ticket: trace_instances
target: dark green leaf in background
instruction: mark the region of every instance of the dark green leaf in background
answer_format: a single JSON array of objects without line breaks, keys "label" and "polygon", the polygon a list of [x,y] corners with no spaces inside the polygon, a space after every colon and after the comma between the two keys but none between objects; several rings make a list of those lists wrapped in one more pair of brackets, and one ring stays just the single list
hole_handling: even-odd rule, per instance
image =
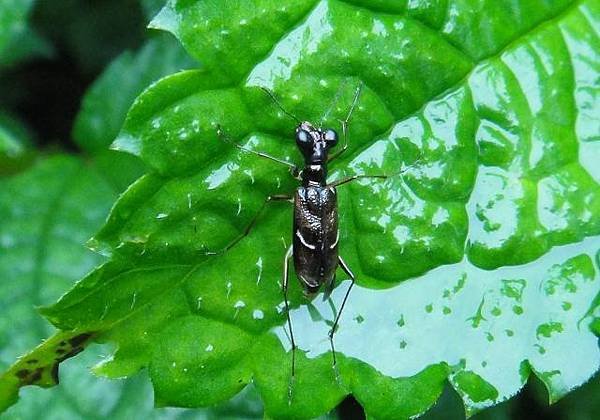
[{"label": "dark green leaf in background", "polygon": [[0,180],[0,211],[2,222],[0,226],[1,251],[0,256],[0,270],[3,276],[2,306],[4,315],[1,319],[0,332],[1,364],[5,368],[19,355],[39,343],[40,339],[52,333],[54,329],[41,319],[28,316],[32,306],[37,306],[56,298],[80,276],[98,264],[101,260],[97,255],[83,248],[82,244],[104,218],[116,194],[97,171],[67,156],[48,159],[21,175]]},{"label": "dark green leaf in background", "polygon": [[85,0],[62,0],[58,2],[53,0],[36,0],[36,5],[32,19],[36,24],[40,31],[52,44],[57,46],[68,58],[71,65],[77,67],[82,74],[89,76],[101,71],[105,65],[125,50],[135,48],[143,43],[145,30],[145,21],[140,0],[107,1]]},{"label": "dark green leaf in background", "polygon": [[148,21],[150,21],[161,9],[165,4],[167,0],[141,0],[141,5],[145,15]]},{"label": "dark green leaf in background", "polygon": [[[518,392],[532,372],[546,385],[552,402],[587,380],[598,368],[598,340],[589,327],[599,323],[600,175],[597,164],[599,138],[600,3],[596,0],[551,2],[519,1],[510,7],[494,1],[440,4],[413,2],[392,7],[381,1],[257,2],[230,12],[209,1],[170,1],[151,25],[172,31],[204,68],[172,75],[151,86],[135,102],[114,147],[138,155],[151,170],[121,197],[91,245],[113,258],[90,274],[44,313],[59,329],[93,332],[96,341],[116,343],[118,350],[95,370],[109,377],[123,377],[148,367],[159,405],[205,406],[229,399],[252,381],[262,397],[268,416],[313,418],[331,409],[350,392],[374,418],[404,418],[422,413],[438,399],[447,378],[463,400],[468,414],[501,402]],[[297,373],[290,404],[287,393],[290,377],[290,344],[283,328],[285,319],[279,282],[283,255],[291,240],[290,209],[285,202],[271,205],[250,235],[221,257],[206,257],[204,251],[223,247],[245,228],[269,194],[290,193],[296,184],[285,169],[222,144],[215,134],[217,124],[241,144],[299,163],[291,135],[294,125],[256,86],[268,87],[297,116],[318,122],[337,97],[326,123],[337,128],[337,118],[344,118],[359,80],[366,84],[350,126],[350,151],[331,167],[331,179],[354,173],[406,173],[383,181],[363,181],[340,188],[341,252],[359,277],[336,336],[340,377],[332,371],[327,332],[348,282],[335,289],[331,301],[304,301],[295,281],[292,288],[292,316],[299,347]]]},{"label": "dark green leaf in background", "polygon": [[0,70],[37,55],[46,56],[50,55],[52,51],[50,44],[41,37],[29,26],[28,19],[35,0],[3,0],[0,6]]},{"label": "dark green leaf in background", "polygon": [[95,157],[96,164],[100,166],[113,185],[122,191],[145,170],[139,159],[127,154],[110,151],[108,148],[117,135],[124,121],[127,111],[136,97],[146,87],[162,77],[184,69],[194,67],[194,63],[172,37],[165,34],[150,40],[137,53],[125,52],[114,60],[92,86],[84,97],[80,111],[75,120],[73,131],[73,139],[82,149]]},{"label": "dark green leaf in background", "polygon": [[73,137],[80,147],[91,154],[96,154],[107,149],[119,132],[125,118],[127,111],[137,96],[148,86],[162,77],[185,69],[194,68],[194,63],[171,36],[165,34],[150,40],[137,52],[126,52],[115,59],[88,91],[83,100],[81,109],[75,121],[73,132]]},{"label": "dark green leaf in background", "polygon": [[32,157],[31,144],[31,138],[32,136],[27,127],[13,116],[6,113],[0,110],[0,175],[5,175],[16,172],[28,164]]}]

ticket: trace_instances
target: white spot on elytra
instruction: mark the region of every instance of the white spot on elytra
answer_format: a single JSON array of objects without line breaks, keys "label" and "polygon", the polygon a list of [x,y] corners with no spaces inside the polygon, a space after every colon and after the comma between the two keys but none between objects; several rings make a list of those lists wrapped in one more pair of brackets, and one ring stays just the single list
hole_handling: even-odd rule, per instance
[{"label": "white spot on elytra", "polygon": [[296,235],[299,239],[302,244],[303,245],[308,248],[312,250],[316,249],[315,245],[310,244],[306,242],[301,233],[298,229],[296,232]]}]

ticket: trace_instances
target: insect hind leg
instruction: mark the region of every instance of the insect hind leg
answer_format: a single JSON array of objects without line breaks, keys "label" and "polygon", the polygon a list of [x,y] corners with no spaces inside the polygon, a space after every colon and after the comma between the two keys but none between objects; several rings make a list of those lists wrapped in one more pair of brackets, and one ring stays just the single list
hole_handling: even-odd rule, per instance
[{"label": "insect hind leg", "polygon": [[346,292],[339,310],[334,320],[334,322],[328,334],[333,358],[333,367],[336,374],[336,378],[339,382],[339,373],[337,369],[337,364],[336,353],[334,343],[334,336],[342,313],[350,293],[355,283],[355,276],[354,274],[342,258],[341,256],[338,256],[338,263],[342,270],[351,278],[351,283]]},{"label": "insect hind leg", "polygon": [[295,351],[296,347],[289,310],[288,290],[289,280],[289,264],[291,257],[293,254],[293,246],[290,246],[284,258],[283,279],[282,289],[284,297],[284,302],[288,327],[292,346],[291,353],[292,351],[291,372],[291,376],[288,388],[288,404],[291,404],[292,398],[292,391],[295,378]]}]

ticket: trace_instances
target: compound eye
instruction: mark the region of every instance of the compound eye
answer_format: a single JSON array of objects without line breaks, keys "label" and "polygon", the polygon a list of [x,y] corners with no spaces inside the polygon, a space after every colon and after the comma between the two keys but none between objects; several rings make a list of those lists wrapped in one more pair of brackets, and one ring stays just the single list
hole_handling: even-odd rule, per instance
[{"label": "compound eye", "polygon": [[323,137],[329,146],[335,146],[338,142],[338,137],[337,133],[333,130],[329,129],[324,133]]},{"label": "compound eye", "polygon": [[304,146],[310,143],[312,139],[310,135],[306,130],[301,129],[297,131],[296,136],[297,145]]}]

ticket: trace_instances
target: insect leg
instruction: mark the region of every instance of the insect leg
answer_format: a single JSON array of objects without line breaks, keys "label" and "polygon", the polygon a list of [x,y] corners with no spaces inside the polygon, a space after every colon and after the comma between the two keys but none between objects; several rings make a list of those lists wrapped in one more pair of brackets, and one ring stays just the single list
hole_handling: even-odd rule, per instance
[{"label": "insect leg", "polygon": [[355,175],[338,180],[331,183],[326,186],[331,187],[335,187],[360,179],[376,178],[379,179],[386,179],[393,176],[398,176],[402,177],[403,174],[413,167],[422,160],[422,156],[417,159],[410,165],[409,165],[400,171],[396,173],[390,175],[384,174],[375,174],[371,175],[367,174],[363,175]]},{"label": "insect leg", "polygon": [[206,251],[204,255],[220,255],[224,253],[230,249],[247,236],[255,225],[260,216],[267,206],[267,204],[271,203],[275,201],[291,201],[294,199],[290,196],[286,195],[272,195],[268,196],[257,213],[241,234],[226,246],[220,250],[216,251]]},{"label": "insect leg", "polygon": [[357,86],[351,106],[345,119],[340,121],[342,125],[342,129],[344,140],[343,148],[328,158],[328,162],[330,162],[337,158],[341,155],[346,151],[348,147],[347,132],[348,124],[353,113],[362,91],[363,85],[362,80]]},{"label": "insect leg", "polygon": [[343,310],[351,290],[354,285],[355,281],[355,276],[354,274],[342,258],[341,256],[338,256],[338,261],[339,265],[342,269],[351,279],[351,283],[349,287],[346,292],[339,310],[335,318],[333,325],[328,334],[332,351],[333,359],[333,366],[336,371],[336,377],[337,375],[337,366],[336,355],[333,338],[335,333]]},{"label": "insect leg", "polygon": [[288,389],[288,402],[291,403],[292,393],[292,388],[293,382],[295,378],[295,352],[296,346],[293,334],[291,319],[289,312],[288,290],[289,278],[289,263],[290,259],[293,254],[293,246],[290,246],[286,253],[284,261],[282,290],[283,290],[285,309],[286,313],[289,332],[292,345],[292,357],[291,376],[290,383]]},{"label": "insect leg", "polygon": [[217,125],[217,134],[220,139],[225,142],[247,153],[253,154],[260,157],[265,158],[284,165],[289,168],[294,177],[297,177],[299,173],[298,167],[294,164],[285,160],[272,156],[268,154],[250,149],[237,143],[227,136],[222,129],[220,125]]}]

